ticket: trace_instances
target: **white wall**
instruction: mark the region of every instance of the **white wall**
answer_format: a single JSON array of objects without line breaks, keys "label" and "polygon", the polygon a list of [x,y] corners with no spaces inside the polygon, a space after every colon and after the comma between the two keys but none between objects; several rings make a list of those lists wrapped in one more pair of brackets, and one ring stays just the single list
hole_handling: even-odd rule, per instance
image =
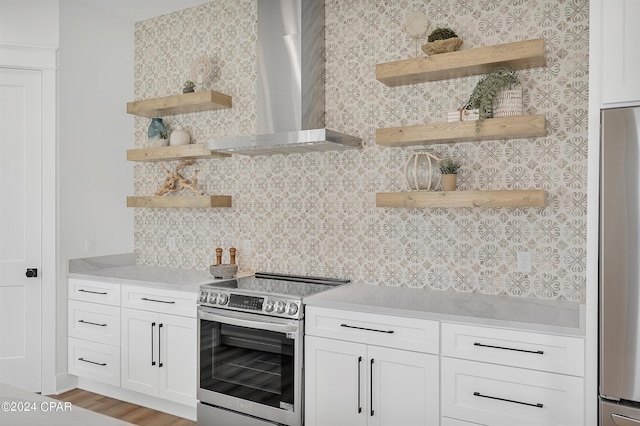
[{"label": "white wall", "polygon": [[0,0],[0,44],[57,48],[59,43],[58,0]]},{"label": "white wall", "polygon": [[[58,338],[57,370],[64,373],[67,369],[66,346],[66,263],[67,259],[129,252],[133,252],[133,209],[126,208],[126,196],[133,194],[133,164],[126,161],[126,150],[133,147],[133,117],[126,113],[126,102],[133,100],[134,23],[77,0],[60,0],[59,99],[59,234],[59,264],[57,302],[58,314],[57,334]],[[95,239],[95,253],[87,253],[85,243],[87,238]]]}]

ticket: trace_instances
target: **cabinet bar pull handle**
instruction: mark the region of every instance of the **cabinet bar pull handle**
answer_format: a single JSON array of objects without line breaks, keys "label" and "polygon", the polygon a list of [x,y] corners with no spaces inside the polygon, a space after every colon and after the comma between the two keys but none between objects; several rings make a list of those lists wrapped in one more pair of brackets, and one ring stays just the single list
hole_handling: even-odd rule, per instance
[{"label": "cabinet bar pull handle", "polygon": [[358,358],[358,379],[357,377],[358,383],[358,387],[357,385],[358,393],[358,413],[362,413],[361,400],[361,368],[362,358],[360,355]]},{"label": "cabinet bar pull handle", "polygon": [[88,290],[82,289],[77,290],[80,292],[84,292],[93,294],[106,295],[109,293],[105,292],[100,292]]},{"label": "cabinet bar pull handle", "polygon": [[374,365],[374,361],[373,357],[370,361],[370,416],[374,416],[373,401],[373,375]]},{"label": "cabinet bar pull handle", "polygon": [[483,344],[481,343],[475,342],[474,345],[475,346],[490,348],[497,349],[513,351],[529,353],[542,355],[545,352],[541,350],[536,351],[530,350],[521,349],[505,347],[490,345]]},{"label": "cabinet bar pull handle", "polygon": [[81,357],[82,358],[78,358],[79,361],[83,361],[84,362],[93,364],[101,366],[105,366],[108,364],[104,363],[100,363],[89,360],[87,360]]},{"label": "cabinet bar pull handle", "polygon": [[381,330],[368,328],[353,326],[346,324],[342,324],[339,326],[346,328],[356,329],[361,330],[376,332],[389,334],[393,334],[395,330]]},{"label": "cabinet bar pull handle", "polygon": [[154,359],[154,328],[156,324],[157,323],[153,322],[151,324],[151,365],[155,367],[156,363]]},{"label": "cabinet bar pull handle", "polygon": [[163,367],[163,363],[161,361],[161,335],[162,331],[163,323],[160,323],[159,326],[158,339],[159,343],[158,352],[158,361],[159,367]]},{"label": "cabinet bar pull handle", "polygon": [[177,303],[174,301],[165,301],[161,300],[151,299],[144,297],[140,300],[155,302],[160,303],[173,304]]},{"label": "cabinet bar pull handle", "polygon": [[543,404],[541,403],[530,403],[513,400],[507,399],[502,398],[498,397],[483,395],[478,392],[474,392],[473,395],[476,396],[484,398],[496,400],[513,403],[523,405],[535,407],[539,408],[543,408]]},{"label": "cabinet bar pull handle", "polygon": [[82,323],[96,326],[105,327],[108,325],[106,324],[101,324],[87,321],[83,320],[80,320],[77,322]]}]

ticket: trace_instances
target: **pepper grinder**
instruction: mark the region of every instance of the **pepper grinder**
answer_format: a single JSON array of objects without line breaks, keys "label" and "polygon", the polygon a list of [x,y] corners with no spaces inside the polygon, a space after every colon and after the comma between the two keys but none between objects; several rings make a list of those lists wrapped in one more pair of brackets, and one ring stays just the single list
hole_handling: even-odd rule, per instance
[{"label": "pepper grinder", "polygon": [[222,248],[217,248],[215,249],[216,255],[216,264],[218,265],[222,264],[222,252],[223,252]]},{"label": "pepper grinder", "polygon": [[229,249],[230,255],[230,264],[234,265],[237,262],[235,261],[236,255],[236,248],[233,247]]}]

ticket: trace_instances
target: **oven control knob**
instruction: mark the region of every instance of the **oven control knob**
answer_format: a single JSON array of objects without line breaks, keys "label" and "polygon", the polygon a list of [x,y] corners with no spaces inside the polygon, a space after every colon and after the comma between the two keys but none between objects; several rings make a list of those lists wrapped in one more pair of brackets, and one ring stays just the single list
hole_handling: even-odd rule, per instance
[{"label": "oven control knob", "polygon": [[206,291],[200,291],[199,301],[202,303],[206,303],[207,302],[208,294]]},{"label": "oven control knob", "polygon": [[209,302],[210,304],[214,304],[216,303],[217,295],[216,293],[209,293]]},{"label": "oven control knob", "polygon": [[298,308],[297,304],[293,303],[289,303],[288,307],[287,308],[287,314],[292,316],[296,314],[298,312]]},{"label": "oven control knob", "polygon": [[275,305],[275,312],[278,313],[284,313],[286,304],[285,303],[284,301],[277,301]]},{"label": "oven control knob", "polygon": [[264,308],[265,312],[272,312],[274,309],[274,301],[272,300],[267,300]]},{"label": "oven control knob", "polygon": [[217,301],[219,305],[223,305],[227,304],[228,300],[228,296],[225,294],[219,294],[217,300]]}]

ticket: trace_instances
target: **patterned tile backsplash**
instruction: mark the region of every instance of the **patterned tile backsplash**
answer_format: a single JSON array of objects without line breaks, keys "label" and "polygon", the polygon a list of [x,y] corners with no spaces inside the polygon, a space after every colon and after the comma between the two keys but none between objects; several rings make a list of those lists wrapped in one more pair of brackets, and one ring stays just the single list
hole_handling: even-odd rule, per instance
[{"label": "patterned tile backsplash", "polygon": [[[135,249],[139,263],[204,269],[215,260],[215,247],[223,247],[228,262],[228,247],[236,246],[241,269],[343,277],[366,283],[551,299],[583,301],[585,290],[587,170],[588,58],[588,0],[326,0],[326,77],[327,127],[363,137],[364,149],[353,151],[198,160],[199,187],[209,194],[233,195],[233,209],[135,209]],[[546,114],[548,137],[435,145],[431,149],[463,162],[458,189],[546,189],[550,200],[546,208],[486,208],[384,209],[375,207],[375,192],[408,191],[402,172],[412,148],[382,148],[375,145],[375,128],[447,121],[447,112],[463,105],[481,76],[461,78],[390,88],[375,80],[375,64],[414,56],[414,42],[401,30],[408,14],[421,10],[429,17],[430,27],[451,26],[464,40],[464,49],[543,37],[546,44],[548,67],[519,71],[522,82],[525,114]],[[256,118],[256,0],[218,0],[199,6],[135,24],[135,100],[178,94],[195,58],[205,55],[213,59],[213,79],[202,88],[216,90],[233,96],[233,109],[165,117],[170,128],[180,125],[190,132],[194,143],[203,143],[210,138],[254,133]],[[135,195],[152,195],[166,177],[158,163],[135,163]],[[135,146],[144,148],[149,119],[135,117]],[[529,274],[516,271],[516,256],[519,251],[531,251],[533,270]],[[167,237],[175,237],[176,251],[168,250]]]}]

